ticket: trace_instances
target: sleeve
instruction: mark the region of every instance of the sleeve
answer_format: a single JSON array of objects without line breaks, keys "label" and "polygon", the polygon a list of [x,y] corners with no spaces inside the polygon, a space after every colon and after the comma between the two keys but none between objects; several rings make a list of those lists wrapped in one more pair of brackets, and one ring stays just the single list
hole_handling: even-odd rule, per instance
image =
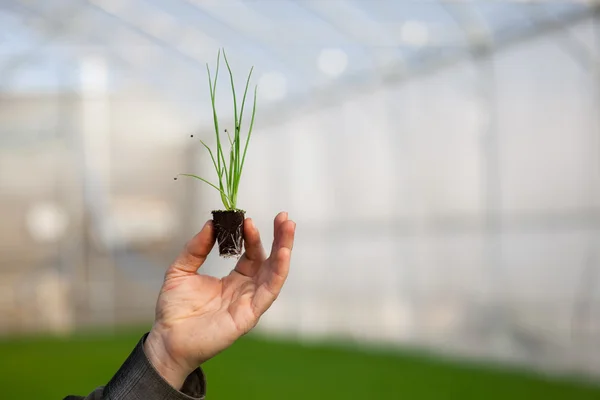
[{"label": "sleeve", "polygon": [[171,386],[158,374],[145,354],[143,344],[147,336],[145,334],[121,367],[106,386],[97,388],[86,397],[68,396],[63,400],[205,400],[206,383],[203,371],[199,367],[189,375],[183,385],[181,392]]}]

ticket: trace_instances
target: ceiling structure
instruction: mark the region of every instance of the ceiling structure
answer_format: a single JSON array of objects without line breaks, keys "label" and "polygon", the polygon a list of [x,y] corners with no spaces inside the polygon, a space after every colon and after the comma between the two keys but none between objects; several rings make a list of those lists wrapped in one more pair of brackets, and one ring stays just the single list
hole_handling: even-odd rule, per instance
[{"label": "ceiling structure", "polygon": [[264,101],[281,104],[323,91],[331,93],[335,87],[405,78],[414,72],[496,48],[551,29],[558,29],[580,19],[592,17],[600,4],[596,1],[474,1],[309,0],[4,0],[0,5],[0,91],[68,91],[77,88],[82,59],[99,56],[106,64],[111,88],[117,89],[133,85],[151,86],[176,104],[188,105],[207,100],[206,62],[214,68],[218,48],[225,47],[236,74],[243,77],[251,66],[249,59],[257,67],[255,77]]}]

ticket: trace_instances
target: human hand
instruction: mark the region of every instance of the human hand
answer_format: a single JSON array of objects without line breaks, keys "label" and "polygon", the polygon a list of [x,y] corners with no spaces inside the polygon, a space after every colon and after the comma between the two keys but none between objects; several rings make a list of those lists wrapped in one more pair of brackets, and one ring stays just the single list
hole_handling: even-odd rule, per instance
[{"label": "human hand", "polygon": [[222,279],[197,273],[215,244],[212,221],[208,221],[200,232],[191,240],[167,271],[157,302],[155,322],[144,344],[145,351],[153,365],[165,380],[176,389],[180,389],[187,376],[197,367],[234,343],[238,338],[252,329],[278,296],[288,274],[295,232],[295,223],[288,219],[287,213],[283,212],[277,215],[274,221],[274,239],[269,257],[267,258],[261,242],[259,233],[251,219],[246,219],[244,225],[245,251],[230,274]]}]

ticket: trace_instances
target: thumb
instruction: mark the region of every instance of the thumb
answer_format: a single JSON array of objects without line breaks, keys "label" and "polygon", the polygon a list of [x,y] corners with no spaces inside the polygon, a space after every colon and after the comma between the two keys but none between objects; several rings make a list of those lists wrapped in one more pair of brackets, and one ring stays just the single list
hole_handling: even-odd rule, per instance
[{"label": "thumb", "polygon": [[167,272],[168,274],[173,272],[196,273],[206,259],[215,244],[215,239],[212,221],[208,220],[205,224],[201,231],[196,235],[185,245],[183,250],[173,263]]}]

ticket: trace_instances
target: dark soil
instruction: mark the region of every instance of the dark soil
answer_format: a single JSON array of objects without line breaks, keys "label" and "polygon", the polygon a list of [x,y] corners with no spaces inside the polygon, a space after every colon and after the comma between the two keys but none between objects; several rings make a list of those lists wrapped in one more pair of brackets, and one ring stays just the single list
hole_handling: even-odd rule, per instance
[{"label": "dark soil", "polygon": [[242,254],[243,248],[243,228],[245,216],[245,212],[241,210],[233,210],[229,211],[218,210],[212,211],[214,228],[217,242],[219,247],[219,254],[223,257],[238,257]]}]

